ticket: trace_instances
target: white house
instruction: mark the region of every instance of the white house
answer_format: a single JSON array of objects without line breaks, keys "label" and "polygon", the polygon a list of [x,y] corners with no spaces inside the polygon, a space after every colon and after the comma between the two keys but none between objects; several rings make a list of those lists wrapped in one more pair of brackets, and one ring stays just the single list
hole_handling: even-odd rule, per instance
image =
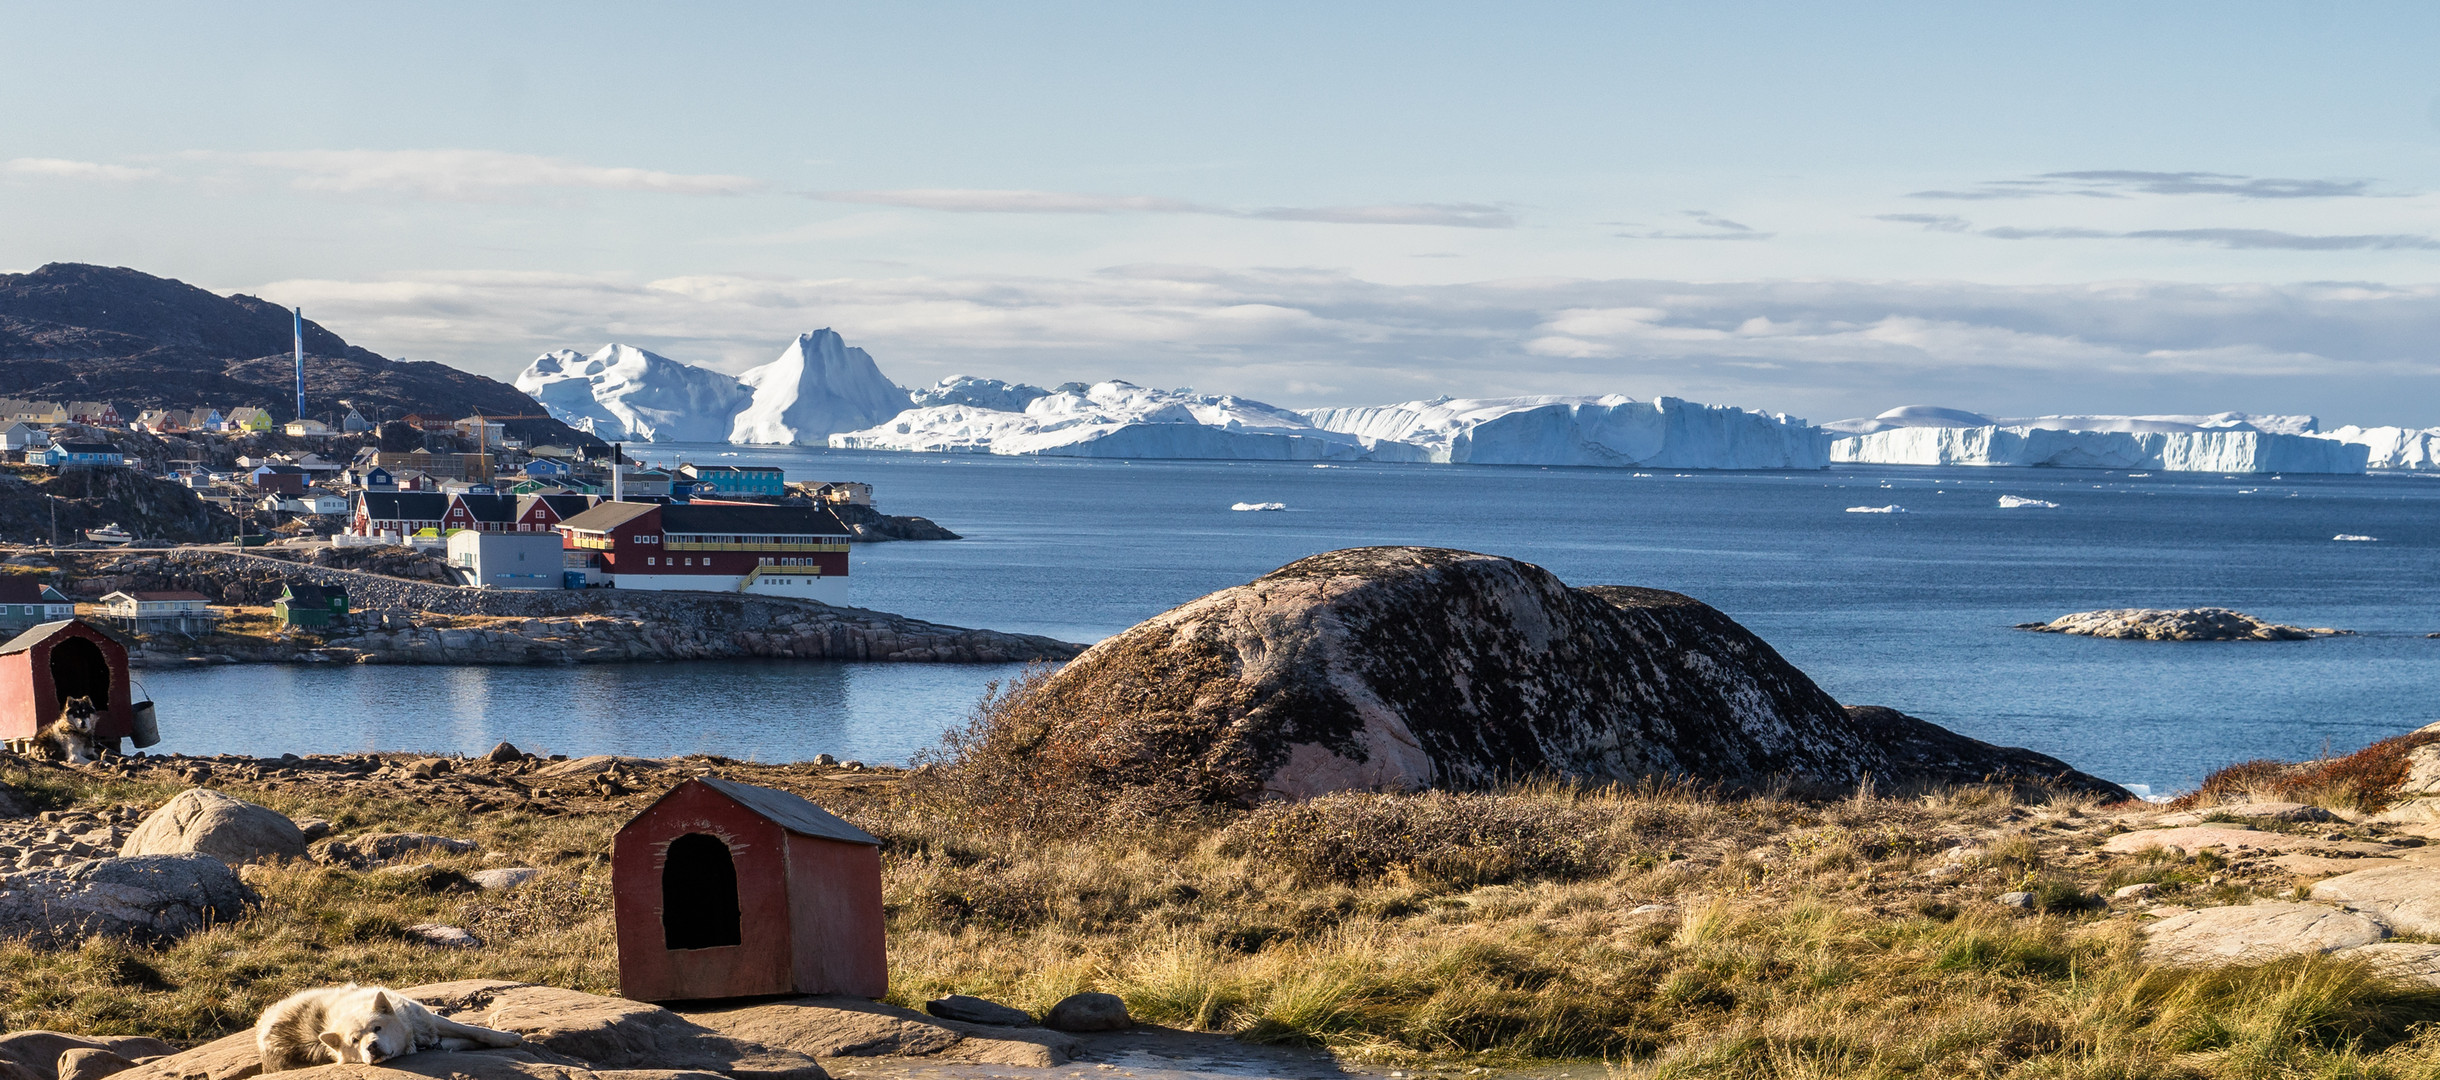
[{"label": "white house", "polygon": [[0,428],[0,450],[19,451],[42,448],[51,442],[48,432],[29,423],[15,422]]},{"label": "white house", "polygon": [[211,609],[209,598],[197,592],[181,590],[111,592],[101,598],[110,621],[122,629],[136,631],[175,630],[188,633],[208,632],[220,616]]},{"label": "white house", "polygon": [[559,589],[564,587],[565,556],[562,536],[556,532],[496,532],[462,528],[447,535],[448,561],[468,574],[478,588]]}]

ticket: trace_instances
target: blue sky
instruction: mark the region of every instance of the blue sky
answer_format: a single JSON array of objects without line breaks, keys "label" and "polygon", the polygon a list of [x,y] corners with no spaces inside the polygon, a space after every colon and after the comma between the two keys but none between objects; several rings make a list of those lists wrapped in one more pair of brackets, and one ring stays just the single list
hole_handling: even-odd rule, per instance
[{"label": "blue sky", "polygon": [[507,377],[542,349],[623,341],[731,371],[769,358],[796,332],[832,325],[910,385],[958,372],[1042,381],[1120,377],[1307,405],[1512,393],[1665,393],[1830,419],[1921,401],[2007,414],[2067,411],[2315,411],[2328,422],[2440,424],[2440,8],[2403,4],[1629,5],[220,5],[0,3],[0,270],[65,260],[119,264],[289,303],[368,348]]}]

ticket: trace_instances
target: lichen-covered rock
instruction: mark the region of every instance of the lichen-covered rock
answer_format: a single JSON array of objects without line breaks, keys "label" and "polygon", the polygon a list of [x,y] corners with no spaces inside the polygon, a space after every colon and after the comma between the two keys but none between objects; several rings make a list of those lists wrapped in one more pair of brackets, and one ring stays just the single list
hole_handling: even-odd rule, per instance
[{"label": "lichen-covered rock", "polygon": [[194,788],[180,793],[144,819],[119,849],[122,856],[132,856],[199,852],[235,865],[269,857],[303,858],[308,846],[300,828],[279,812],[205,788]]},{"label": "lichen-covered rock", "polygon": [[2440,934],[2440,866],[2424,864],[2374,867],[2337,876],[2315,883],[2309,891],[2314,900],[2340,903],[2372,915],[2403,932],[2426,935]]},{"label": "lichen-covered rock", "polygon": [[24,940],[36,948],[71,948],[89,937],[110,936],[147,944],[167,943],[212,923],[236,919],[260,899],[227,864],[209,855],[189,853],[89,860],[69,867],[24,872],[0,879],[0,938]]},{"label": "lichen-covered rock", "polygon": [[2266,622],[2250,615],[2224,608],[2208,607],[2188,609],[2114,609],[2072,613],[2044,623],[2019,624],[2018,629],[2104,638],[2161,641],[2284,641],[2353,634],[2332,628],[2308,628]]},{"label": "lichen-covered rock", "polygon": [[1334,790],[1480,786],[1533,775],[1622,780],[1682,775],[1741,787],[1784,781],[1832,787],[1999,781],[2045,781],[2125,799],[2127,792],[2043,755],[1982,744],[1888,709],[1846,710],[1753,634],[1716,610],[1678,593],[1623,587],[1570,588],[1544,569],[1511,559],[1442,549],[1385,546],[1319,554],[1159,615],[1091,649],[1014,704],[1041,729],[1013,735],[1048,767],[1091,769],[1110,781],[1182,784],[1190,797],[1211,801],[1310,796]]}]

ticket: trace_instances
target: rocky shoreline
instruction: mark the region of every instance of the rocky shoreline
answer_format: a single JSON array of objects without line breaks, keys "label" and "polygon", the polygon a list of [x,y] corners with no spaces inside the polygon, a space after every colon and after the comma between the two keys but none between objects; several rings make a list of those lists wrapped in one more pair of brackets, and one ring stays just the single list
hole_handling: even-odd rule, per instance
[{"label": "rocky shoreline", "polygon": [[77,594],[124,589],[190,589],[227,604],[267,604],[290,582],[337,587],[348,592],[353,609],[346,625],[320,631],[230,630],[200,638],[152,634],[131,651],[132,663],[152,667],[215,663],[320,663],[518,665],[760,658],[914,662],[991,663],[1066,660],[1085,646],[1040,636],[943,625],[883,612],[788,598],[724,593],[597,590],[549,591],[478,589],[232,551],[191,548],[93,557],[77,563]]}]

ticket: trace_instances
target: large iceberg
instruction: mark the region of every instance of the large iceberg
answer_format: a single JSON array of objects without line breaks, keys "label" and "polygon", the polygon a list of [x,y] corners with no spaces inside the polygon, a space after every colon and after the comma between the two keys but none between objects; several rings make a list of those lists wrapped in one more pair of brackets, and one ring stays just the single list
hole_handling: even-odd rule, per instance
[{"label": "large iceberg", "polygon": [[554,418],[597,437],[610,440],[719,442],[728,439],[735,416],[752,402],[753,392],[729,375],[682,363],[637,347],[613,343],[587,357],[569,348],[540,355],[515,379],[514,386],[540,402]]},{"label": "large iceberg", "polygon": [[2165,433],[2236,430],[2248,430],[2279,434],[2311,434],[2317,431],[2318,419],[2312,415],[2222,413],[2207,415],[2139,415],[2071,414],[2014,418],[1994,417],[1965,410],[1935,406],[1913,405],[1891,409],[1874,417],[1843,420],[1822,425],[1824,430],[1847,435],[1861,435],[1902,428],[1946,428],[2011,427],[2090,432]]},{"label": "large iceberg", "polygon": [[2391,426],[2363,427],[2348,425],[2320,434],[2322,438],[2364,447],[2368,453],[2368,468],[2381,470],[2440,471],[2440,428],[2417,429]]},{"label": "large iceberg", "polygon": [[1727,469],[1810,469],[1828,466],[1827,438],[1820,430],[1789,416],[1659,397],[1647,403],[1616,394],[1598,397],[1546,396],[1479,399],[1442,398],[1384,406],[1314,409],[1303,414],[1318,429],[1356,436],[1373,459],[1457,463]]},{"label": "large iceberg", "polygon": [[830,434],[864,428],[896,416],[912,404],[909,393],[884,377],[866,350],[846,346],[840,335],[827,328],[799,336],[774,362],[747,371],[736,379],[753,394],[750,403],[735,416],[726,440],[738,444],[826,445]]},{"label": "large iceberg", "polygon": [[[1316,429],[1299,414],[1247,398],[1199,395],[1187,390],[1157,390],[1115,380],[1085,386],[1073,384],[1023,397],[1023,408],[1014,411],[961,402],[917,407],[869,429],[831,435],[830,446],[851,449],[1113,458],[1208,458],[1262,460],[1352,460],[1363,456],[1363,448],[1355,438]],[[1015,383],[995,387],[968,386],[975,399],[999,401]]]},{"label": "large iceberg", "polygon": [[[913,407],[962,405],[1000,411],[1021,412],[1034,401],[1054,392],[1040,387],[966,375],[956,375],[944,379],[933,386],[912,391]],[[1060,391],[1080,391],[1088,388],[1083,383],[1070,383],[1059,387]]]},{"label": "large iceberg", "polygon": [[2073,467],[2233,473],[2362,473],[2366,468],[2367,448],[2314,435],[2319,422],[2312,416],[2225,413],[2210,415],[2085,415],[2002,418],[1932,406],[1906,406],[1872,418],[1833,422],[1824,429],[1841,434],[1829,444],[1833,462],[1861,464]]}]

